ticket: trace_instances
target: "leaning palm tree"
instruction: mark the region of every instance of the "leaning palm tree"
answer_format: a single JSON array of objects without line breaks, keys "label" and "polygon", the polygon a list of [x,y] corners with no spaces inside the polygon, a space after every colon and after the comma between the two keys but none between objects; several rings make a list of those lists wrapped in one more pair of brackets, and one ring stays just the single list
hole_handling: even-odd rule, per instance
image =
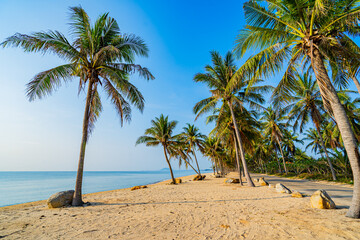
[{"label": "leaning palm tree", "polygon": [[339,96],[342,103],[344,107],[348,117],[356,138],[359,143],[360,141],[360,108],[359,110],[360,102],[360,98],[357,98],[353,99],[347,94],[343,92],[339,95]]},{"label": "leaning palm tree", "polygon": [[[352,128],[356,138],[359,143],[360,141],[360,112],[359,107],[360,99],[358,98],[352,100],[350,96],[344,92],[340,92],[338,95],[344,107],[350,122]],[[323,116],[327,120],[324,124],[323,130],[324,128],[323,138],[326,146],[333,149],[340,148],[344,148],[344,146],[340,132],[335,120],[331,116],[324,114]]]},{"label": "leaning palm tree", "polygon": [[153,126],[145,130],[145,135],[138,138],[136,145],[144,143],[148,146],[155,146],[162,145],[166,161],[169,167],[170,172],[172,180],[172,184],[176,183],[168,155],[170,154],[170,148],[175,144],[177,144],[177,136],[173,136],[173,131],[177,124],[177,121],[169,121],[167,116],[165,117],[162,113],[158,119],[156,116],[155,120],[151,120],[151,125]]},{"label": "leaning palm tree", "polygon": [[[237,123],[234,111],[235,106],[241,110],[245,109],[245,104],[251,107],[255,107],[260,108],[260,104],[264,102],[261,93],[266,91],[270,88],[267,86],[248,86],[249,81],[243,78],[234,80],[238,77],[234,74],[237,70],[232,53],[228,52],[223,59],[218,52],[211,52],[212,62],[212,66],[208,65],[205,68],[206,73],[199,73],[194,76],[194,81],[198,82],[202,82],[206,84],[210,90],[212,96],[202,100],[194,106],[194,113],[197,114],[197,118],[201,115],[215,109],[217,104],[221,101],[220,116],[225,110],[225,105],[229,108],[233,122],[241,159],[248,185],[253,187],[255,186],[251,179],[246,162],[242,139],[240,134],[239,127]],[[230,91],[227,90],[229,83],[234,81],[238,84]],[[243,89],[247,88],[246,93]],[[256,82],[260,82],[259,78]]]},{"label": "leaning palm tree", "polygon": [[354,134],[345,111],[338,97],[325,65],[330,61],[330,65],[339,62],[338,66],[349,66],[353,65],[358,66],[359,52],[354,50],[354,45],[349,35],[357,34],[359,27],[360,8],[358,0],[312,0],[308,1],[298,0],[272,0],[260,1],[252,0],[244,3],[245,17],[247,24],[238,36],[235,50],[240,58],[247,50],[256,49],[261,51],[248,60],[237,73],[238,78],[234,78],[234,82],[228,85],[230,89],[236,86],[236,79],[241,79],[250,72],[253,78],[257,79],[262,76],[269,76],[276,73],[286,66],[285,73],[274,94],[284,94],[284,98],[292,93],[289,87],[293,84],[295,69],[299,66],[310,66],[315,75],[326,110],[333,114],[342,136],[347,153],[352,167],[354,179],[354,193],[352,202],[347,217],[360,218],[360,156]]},{"label": "leaning palm tree", "polygon": [[200,129],[194,126],[196,125],[192,125],[188,123],[187,123],[179,137],[180,137],[182,142],[187,146],[187,151],[191,153],[194,157],[197,168],[197,172],[198,174],[201,178],[199,179],[202,179],[200,170],[195,151],[197,147],[200,151],[202,147],[203,149],[203,139],[206,135],[201,134],[199,130]]},{"label": "leaning palm tree", "polygon": [[322,105],[320,93],[316,81],[313,80],[311,76],[306,73],[302,75],[297,74],[297,78],[294,85],[292,87],[294,94],[293,98],[291,98],[293,103],[287,107],[292,109],[289,114],[289,120],[294,122],[293,129],[299,128],[300,133],[302,133],[304,127],[308,122],[310,117],[315,126],[320,140],[321,146],[327,160],[334,182],[336,179],[336,175],[325,145],[320,128],[322,121],[322,117],[321,112],[323,108]]},{"label": "leaning palm tree", "polygon": [[175,142],[168,148],[170,155],[169,153],[170,158],[174,158],[178,160],[179,166],[180,167],[185,164],[185,168],[188,169],[189,166],[193,169],[195,173],[199,175],[198,171],[192,166],[191,161],[192,160],[190,154],[191,153],[188,149],[188,147],[179,136],[180,135],[175,135],[177,136],[173,136],[177,139],[177,142]]},{"label": "leaning palm tree", "polygon": [[[226,148],[230,149],[235,150],[235,156],[237,168],[239,176],[241,182],[241,167],[239,158],[240,156],[236,139],[236,135],[232,117],[229,109],[226,104],[223,109],[218,108],[214,110],[213,115],[208,116],[206,121],[207,125],[209,123],[215,122],[215,128],[209,133],[215,136],[220,140]],[[246,152],[253,151],[254,143],[260,134],[258,130],[260,126],[259,122],[256,119],[257,115],[255,111],[248,111],[246,108],[240,109],[234,106],[234,112],[235,118],[239,127],[239,131],[243,144],[243,148]]]},{"label": "leaning palm tree", "polygon": [[74,38],[71,42],[61,33],[57,31],[36,32],[29,35],[17,33],[4,41],[1,46],[5,47],[10,46],[23,48],[27,52],[53,53],[68,62],[67,63],[39,73],[27,84],[27,95],[30,101],[50,94],[62,84],[75,78],[79,78],[79,93],[87,87],[87,91],[82,133],[82,138],[74,197],[71,205],[78,206],[83,205],[82,196],[82,184],[86,144],[96,121],[102,110],[102,106],[98,90],[101,86],[111,100],[120,116],[121,126],[124,120],[131,121],[131,104],[142,111],[144,107],[144,98],[137,88],[129,80],[129,74],[136,72],[146,79],[153,79],[152,74],[145,68],[134,64],[135,56],[147,56],[148,49],[143,40],[135,35],[121,33],[117,22],[106,13],[99,16],[92,26],[89,17],[82,7],[70,7],[71,14],[70,31]]}]

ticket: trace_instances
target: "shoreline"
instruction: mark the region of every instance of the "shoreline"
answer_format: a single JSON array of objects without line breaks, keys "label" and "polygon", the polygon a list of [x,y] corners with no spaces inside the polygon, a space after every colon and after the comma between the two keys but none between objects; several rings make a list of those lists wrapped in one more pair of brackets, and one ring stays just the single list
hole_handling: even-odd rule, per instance
[{"label": "shoreline", "polygon": [[[273,187],[260,186],[257,182],[255,188],[233,184],[224,184],[224,178],[216,178],[210,173],[206,173],[207,177],[202,181],[191,180],[196,174],[179,177],[184,181],[177,185],[168,185],[171,179],[148,185],[148,188],[132,191],[128,188],[93,193],[84,195],[84,201],[88,201],[92,204],[83,207],[47,208],[45,201],[36,202],[0,208],[0,237],[6,239],[155,239],[265,239],[360,239],[360,220],[345,218],[346,208],[324,210],[310,208],[310,197],[294,198],[289,194],[277,193]],[[295,186],[291,187],[292,180],[282,179],[291,190],[298,190]],[[310,182],[300,182],[302,188],[310,188]],[[229,173],[228,178],[236,177],[237,173]],[[312,183],[316,189],[320,184]]]},{"label": "shoreline", "polygon": [[[47,199],[43,200],[40,200],[22,203],[9,205],[5,206],[0,206],[0,211],[5,210],[19,209],[21,208],[32,207],[38,205],[46,204],[47,200]],[[85,197],[94,195],[108,193],[131,189],[132,185],[131,187],[115,189],[111,190],[101,191],[84,194],[83,195],[84,199]],[[161,180],[153,182],[149,184],[144,184],[147,185],[154,185],[163,183],[170,182],[171,179],[167,179],[165,180]],[[183,176],[181,177],[176,177],[179,178],[184,178],[194,176],[197,174],[192,174],[190,175]],[[205,175],[209,173],[204,173]],[[55,194],[55,193],[56,192],[52,193]],[[51,196],[50,194],[49,198]]]},{"label": "shoreline", "polygon": [[[291,179],[298,180],[307,181],[315,183],[328,184],[328,185],[341,186],[353,189],[353,185],[351,184],[344,183],[340,182],[335,182],[323,180],[301,179],[303,178],[289,177],[279,176],[272,174],[255,173],[251,173],[252,177],[254,175],[269,176],[278,177],[286,179]],[[22,203],[9,205],[5,206],[0,206],[0,211],[6,208],[7,209],[15,209],[23,207],[29,207],[41,204],[46,204],[47,200],[47,199],[43,200],[40,200]],[[111,190],[101,191],[84,194],[83,193],[83,197],[99,194],[112,192],[131,189],[132,185],[131,187],[115,189]],[[161,180],[150,183],[144,185],[154,185],[168,182],[172,179],[167,179],[165,180]],[[191,174],[185,176],[179,177],[176,178],[184,178],[198,175],[196,174]],[[214,173],[210,172],[206,172],[208,173],[203,173],[203,175],[211,175]],[[233,176],[236,177],[238,176]]]}]

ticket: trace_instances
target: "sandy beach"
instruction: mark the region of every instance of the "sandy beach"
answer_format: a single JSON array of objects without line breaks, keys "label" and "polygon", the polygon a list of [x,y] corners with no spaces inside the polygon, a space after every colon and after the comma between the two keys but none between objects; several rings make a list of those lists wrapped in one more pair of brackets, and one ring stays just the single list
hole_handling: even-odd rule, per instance
[{"label": "sandy beach", "polygon": [[[178,185],[166,185],[167,181],[147,186],[148,188],[132,191],[125,189],[96,193],[85,195],[84,200],[92,204],[85,207],[74,207],[55,209],[48,209],[45,201],[36,202],[0,208],[0,238],[7,239],[360,239],[360,220],[345,218],[346,206],[333,210],[311,209],[309,197],[301,198],[294,198],[286,194],[276,193],[275,189],[264,187],[251,188],[244,186],[224,184],[224,179],[215,178],[208,174],[204,181],[195,182],[191,180],[193,176],[183,177],[183,183]],[[233,172],[229,176],[236,176]]]}]

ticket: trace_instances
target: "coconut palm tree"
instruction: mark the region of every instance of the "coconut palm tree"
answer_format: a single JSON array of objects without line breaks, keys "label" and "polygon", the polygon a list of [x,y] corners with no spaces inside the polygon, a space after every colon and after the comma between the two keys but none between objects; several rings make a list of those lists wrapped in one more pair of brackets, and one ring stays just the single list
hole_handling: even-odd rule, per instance
[{"label": "coconut palm tree", "polygon": [[211,159],[211,160],[214,164],[214,165],[218,170],[220,167],[221,176],[223,176],[224,175],[223,164],[222,160],[224,156],[224,149],[221,144],[219,140],[215,137],[211,137],[205,136],[204,141],[204,146],[201,150],[202,153],[206,156]]},{"label": "coconut palm tree", "polygon": [[360,102],[360,98],[357,98],[353,99],[345,92],[341,92],[339,95],[341,101],[344,107],[348,117],[356,138],[359,143],[360,141],[360,108],[359,110]]},{"label": "coconut palm tree", "polygon": [[264,130],[264,135],[270,137],[271,142],[277,143],[278,144],[278,148],[282,156],[285,173],[289,173],[288,172],[284,155],[281,142],[285,133],[287,125],[287,124],[283,122],[285,119],[285,112],[282,110],[275,111],[272,107],[268,107],[263,113],[263,115],[261,119],[259,119],[263,121]]},{"label": "coconut palm tree", "polygon": [[177,121],[169,121],[167,116],[165,117],[162,113],[158,119],[156,116],[155,120],[151,120],[151,125],[153,126],[145,130],[145,135],[138,138],[136,142],[136,145],[144,143],[148,146],[155,146],[162,145],[166,161],[169,167],[170,172],[172,180],[172,184],[176,183],[168,155],[170,154],[170,148],[179,142],[177,142],[177,136],[173,136],[173,131],[177,124]]},{"label": "coconut palm tree", "polygon": [[247,24],[237,37],[235,50],[239,57],[251,49],[260,49],[260,52],[251,57],[237,72],[233,83],[229,84],[229,91],[237,84],[236,80],[252,74],[252,78],[257,79],[262,76],[270,76],[279,71],[286,65],[285,73],[274,94],[292,95],[290,87],[294,82],[295,69],[299,66],[310,66],[316,77],[322,99],[326,110],[333,114],[342,136],[347,153],[352,167],[354,179],[354,191],[352,203],[347,213],[347,217],[360,218],[360,156],[356,140],[344,108],[341,103],[325,66],[327,62],[342,62],[346,61],[346,65],[358,65],[359,54],[354,49],[347,34],[354,34],[358,33],[360,10],[359,1],[319,0],[304,1],[300,0],[289,1],[285,0],[271,0],[261,1],[251,0],[244,4],[245,17]]},{"label": "coconut palm tree", "polygon": [[57,31],[50,31],[36,32],[29,35],[17,33],[4,41],[1,46],[5,47],[10,46],[23,48],[27,52],[53,53],[68,62],[67,63],[39,73],[27,84],[27,96],[30,101],[49,95],[63,83],[79,78],[79,93],[87,87],[86,101],[83,121],[82,136],[78,168],[76,180],[75,192],[72,204],[76,206],[82,205],[82,184],[86,143],[96,121],[102,110],[102,106],[98,89],[102,88],[113,104],[120,117],[122,126],[124,120],[131,121],[131,104],[142,111],[144,107],[144,98],[137,88],[129,80],[129,74],[136,72],[146,79],[153,79],[152,74],[145,68],[134,64],[135,56],[147,56],[148,49],[141,37],[121,33],[117,22],[106,13],[99,16],[92,26],[89,17],[82,7],[71,7],[70,30],[71,34],[74,38],[70,41],[61,33]]},{"label": "coconut palm tree", "polygon": [[183,131],[179,136],[181,140],[187,147],[187,151],[190,152],[194,156],[198,174],[201,178],[202,180],[201,173],[196,155],[195,150],[203,148],[203,138],[206,136],[199,132],[199,129],[193,125],[187,123],[185,127],[184,126]]},{"label": "coconut palm tree", "polygon": [[[359,98],[352,100],[350,96],[345,92],[341,91],[338,94],[341,101],[344,107],[357,141],[359,144],[360,140],[360,112],[358,107],[360,100]],[[326,146],[331,148],[335,150],[337,148],[344,148],[344,146],[340,132],[335,120],[329,115],[323,114],[323,118],[327,120],[322,124],[324,125],[323,130],[324,128],[323,134],[323,138]]]},{"label": "coconut palm tree", "polygon": [[[208,65],[205,68],[206,73],[199,73],[194,76],[194,81],[198,82],[202,82],[206,84],[210,90],[212,96],[202,100],[195,105],[193,110],[197,115],[196,119],[201,115],[215,109],[217,104],[221,101],[220,116],[224,110],[226,105],[229,108],[234,125],[237,140],[241,159],[248,185],[253,187],[255,186],[251,179],[247,166],[243,144],[234,112],[234,108],[239,108],[241,112],[245,108],[245,104],[251,107],[255,107],[260,108],[260,104],[264,102],[261,93],[266,92],[269,88],[269,86],[254,86],[248,87],[249,81],[243,78],[236,80],[237,84],[231,91],[227,91],[228,85],[229,83],[234,81],[235,74],[237,67],[234,62],[234,58],[232,53],[228,52],[223,59],[217,51],[212,51],[211,54],[212,62],[212,66]],[[260,82],[260,79],[255,82]],[[245,87],[248,90],[245,92]]]},{"label": "coconut palm tree", "polygon": [[321,146],[326,158],[334,181],[336,180],[336,175],[325,145],[320,128],[322,121],[322,117],[321,113],[323,110],[320,92],[317,85],[316,80],[313,80],[311,75],[305,73],[302,75],[296,74],[297,78],[294,85],[292,87],[294,94],[291,99],[293,103],[287,107],[291,109],[289,116],[289,121],[295,121],[293,126],[294,130],[298,128],[301,134],[304,127],[308,122],[310,117],[318,133],[319,138]]},{"label": "coconut palm tree", "polygon": [[309,141],[305,148],[306,150],[310,147],[311,147],[311,152],[312,150],[315,154],[316,153],[320,152],[322,156],[322,152],[321,149],[323,149],[321,141],[319,136],[319,132],[315,129],[311,128],[307,130],[305,134],[305,138],[303,140]]},{"label": "coconut palm tree", "polygon": [[266,141],[265,137],[262,135],[260,135],[260,136],[255,143],[254,150],[253,154],[251,155],[256,159],[258,159],[261,170],[266,174],[267,174],[267,169],[265,161],[268,157],[269,159],[269,151],[271,146],[268,141]]},{"label": "coconut palm tree", "polygon": [[[217,137],[218,140],[222,142],[225,147],[229,149],[235,150],[235,156],[237,168],[239,173],[240,182],[241,184],[241,172],[240,157],[239,148],[236,139],[236,134],[232,116],[228,106],[226,104],[223,109],[219,108],[214,109],[213,114],[207,117],[206,121],[207,125],[209,123],[215,122],[215,127],[210,133]],[[239,131],[243,144],[244,150],[248,152],[252,150],[256,141],[260,134],[258,130],[261,124],[255,119],[257,115],[255,111],[249,111],[245,108],[241,109],[234,105],[234,114],[237,121]]]},{"label": "coconut palm tree", "polygon": [[190,162],[192,160],[190,154],[190,150],[189,152],[188,147],[182,140],[179,136],[180,135],[177,135],[173,137],[177,139],[168,149],[170,154],[170,158],[174,158],[177,159],[179,163],[179,167],[180,167],[183,165],[185,165],[186,170],[189,166],[195,171],[195,173],[199,175],[198,171],[194,168]]},{"label": "coconut palm tree", "polygon": [[340,133],[335,122],[331,120],[328,121],[324,123],[322,138],[324,139],[325,146],[334,150],[338,148],[342,148],[344,147]]}]

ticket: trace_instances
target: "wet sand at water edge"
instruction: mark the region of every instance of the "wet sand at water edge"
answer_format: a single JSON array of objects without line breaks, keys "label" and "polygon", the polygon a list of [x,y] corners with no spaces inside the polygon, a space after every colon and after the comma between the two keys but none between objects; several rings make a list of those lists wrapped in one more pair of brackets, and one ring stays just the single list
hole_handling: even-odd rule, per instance
[{"label": "wet sand at water edge", "polygon": [[[263,239],[360,239],[360,221],[345,217],[348,201],[335,196],[333,199],[341,208],[333,210],[322,210],[310,208],[310,197],[300,198],[292,198],[289,194],[276,193],[275,189],[259,186],[255,188],[231,184],[224,184],[224,178],[215,178],[208,174],[204,181],[191,181],[192,176],[182,177],[184,183],[177,185],[168,185],[164,182],[148,185],[148,188],[132,191],[125,189],[89,194],[84,196],[84,200],[92,204],[85,207],[72,207],[56,209],[48,209],[45,201],[36,202],[0,208],[0,239]],[[307,194],[309,189],[322,189],[324,184],[332,188],[335,195],[337,186],[325,183],[299,182],[282,178],[277,179],[268,177],[273,184],[279,181],[293,190],[298,190]],[[349,190],[348,195],[352,188],[345,185],[339,187]],[[236,177],[236,173],[230,173],[228,177]]]}]

